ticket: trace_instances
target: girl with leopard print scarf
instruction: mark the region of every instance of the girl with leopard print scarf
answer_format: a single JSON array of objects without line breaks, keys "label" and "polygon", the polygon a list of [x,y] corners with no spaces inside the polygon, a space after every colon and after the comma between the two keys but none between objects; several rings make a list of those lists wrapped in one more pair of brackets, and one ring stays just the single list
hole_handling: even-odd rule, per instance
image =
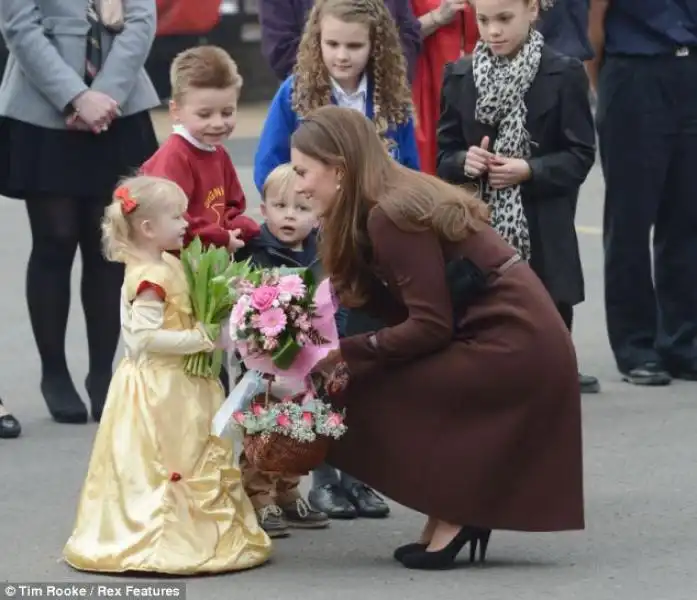
[{"label": "girl with leopard print scarf", "polygon": [[[527,260],[546,286],[567,326],[571,328],[574,306],[584,300],[584,283],[574,222],[579,190],[595,161],[595,133],[588,93],[588,83],[582,63],[573,58],[562,55],[545,45],[544,38],[534,27],[540,7],[537,0],[470,0],[477,14],[480,39],[471,58],[463,58],[447,67],[444,76],[438,132],[438,175],[453,184],[476,185],[489,206],[491,226]],[[597,386],[597,379],[583,376],[581,386]]]}]

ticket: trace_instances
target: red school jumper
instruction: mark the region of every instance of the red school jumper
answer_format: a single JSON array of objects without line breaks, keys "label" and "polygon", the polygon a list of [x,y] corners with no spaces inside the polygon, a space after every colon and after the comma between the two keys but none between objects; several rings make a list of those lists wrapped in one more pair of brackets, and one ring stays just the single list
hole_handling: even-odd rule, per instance
[{"label": "red school jumper", "polygon": [[184,243],[187,246],[197,235],[205,245],[227,247],[229,243],[229,232],[235,229],[240,229],[245,243],[260,233],[259,225],[252,219],[243,214],[246,208],[246,199],[233,164],[226,150],[221,145],[213,150],[205,150],[196,147],[180,135],[173,132],[152,157],[145,162],[141,169],[143,175],[157,176],[171,180],[181,187],[189,200],[186,216],[189,225]]}]

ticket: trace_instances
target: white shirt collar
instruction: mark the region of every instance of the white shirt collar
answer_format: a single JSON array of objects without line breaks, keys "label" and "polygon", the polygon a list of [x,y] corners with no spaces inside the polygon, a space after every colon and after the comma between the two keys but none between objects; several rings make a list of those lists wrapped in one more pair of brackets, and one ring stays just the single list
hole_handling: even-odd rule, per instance
[{"label": "white shirt collar", "polygon": [[173,127],[173,133],[182,137],[195,147],[201,150],[211,152],[216,152],[216,146],[215,146],[201,142],[192,136],[190,132],[181,124],[175,124]]},{"label": "white shirt collar", "polygon": [[334,78],[330,78],[332,88],[335,98],[339,104],[343,104],[342,100],[346,100],[349,103],[359,100],[365,101],[367,97],[368,86],[367,75],[364,73],[359,83],[357,90],[353,93],[349,94],[345,92]]}]

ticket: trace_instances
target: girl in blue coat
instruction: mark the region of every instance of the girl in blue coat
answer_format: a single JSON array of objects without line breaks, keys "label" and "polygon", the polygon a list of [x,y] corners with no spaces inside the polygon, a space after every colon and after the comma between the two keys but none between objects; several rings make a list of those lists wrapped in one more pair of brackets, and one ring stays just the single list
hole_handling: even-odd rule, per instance
[{"label": "girl in blue coat", "polygon": [[393,158],[402,164],[414,169],[420,169],[411,110],[411,95],[407,78],[406,65],[395,24],[381,0],[318,0],[311,12],[299,47],[297,63],[293,74],[283,82],[271,103],[255,157],[254,176],[256,186],[261,191],[267,176],[272,170],[290,160],[290,138],[302,118],[315,108],[331,103],[360,110],[374,122]]}]

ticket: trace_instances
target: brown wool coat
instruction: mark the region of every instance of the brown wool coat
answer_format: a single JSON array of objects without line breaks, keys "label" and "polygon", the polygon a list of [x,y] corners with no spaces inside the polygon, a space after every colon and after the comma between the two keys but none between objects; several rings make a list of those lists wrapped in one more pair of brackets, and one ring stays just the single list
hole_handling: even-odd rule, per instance
[{"label": "brown wool coat", "polygon": [[581,410],[576,358],[572,340],[545,288],[526,263],[520,262],[506,270],[455,324],[444,272],[445,261],[456,256],[467,257],[485,271],[499,268],[515,253],[490,227],[457,244],[441,243],[433,232],[409,233],[400,230],[379,207],[373,209],[367,223],[378,273],[385,286],[377,285],[367,308],[393,325],[377,332],[378,349],[368,341],[368,333],[342,339],[341,352],[351,371],[351,382],[337,403],[346,408],[348,432],[332,446],[328,462],[411,509],[457,524],[523,531],[555,531],[584,529]]}]

